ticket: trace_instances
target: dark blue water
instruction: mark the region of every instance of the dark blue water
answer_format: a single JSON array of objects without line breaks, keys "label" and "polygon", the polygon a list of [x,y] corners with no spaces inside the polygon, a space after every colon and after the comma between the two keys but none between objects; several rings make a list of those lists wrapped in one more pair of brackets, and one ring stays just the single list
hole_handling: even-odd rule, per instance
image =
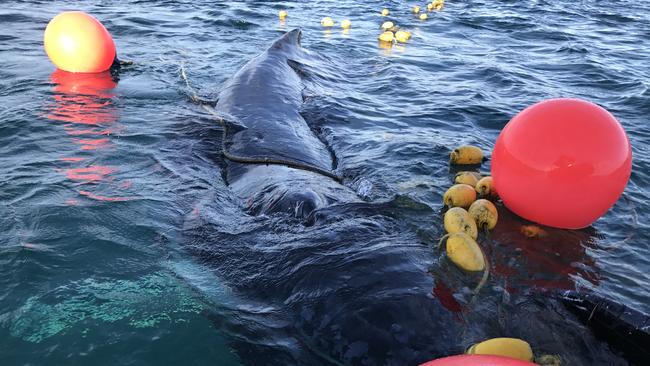
[{"label": "dark blue water", "polygon": [[[513,336],[528,339],[536,353],[560,354],[570,365],[624,365],[628,363],[574,319],[534,292],[573,289],[592,292],[646,313],[650,312],[649,178],[650,52],[650,5],[636,1],[450,1],[424,23],[412,17],[409,2],[244,2],[116,1],[90,2],[8,1],[0,11],[0,259],[0,363],[4,365],[251,364],[409,364],[462,351],[468,345],[488,337]],[[489,152],[502,127],[520,110],[537,101],[554,97],[575,97],[593,101],[615,114],[629,135],[634,155],[632,177],[619,203],[589,229],[578,231],[549,230],[547,238],[526,240],[518,230],[524,222],[500,207],[502,220],[486,243],[493,274],[477,299],[469,294],[478,279],[461,273],[430,247],[442,234],[441,197],[451,181],[447,153],[457,145],[472,143]],[[215,98],[222,83],[287,29],[303,28],[303,46],[324,56],[306,71],[304,118],[337,155],[338,172],[366,203],[326,209],[307,225],[284,216],[254,217],[246,215],[224,182],[220,124],[187,97],[190,91],[179,75],[183,65],[193,88],[205,99]],[[42,34],[49,19],[63,10],[85,10],[100,19],[114,37],[121,58],[135,61],[114,79],[108,75],[71,78],[56,72],[42,49]],[[382,6],[393,10],[390,19],[414,33],[408,45],[382,49],[376,42]],[[324,16],[352,19],[351,31],[323,31],[318,22]],[[278,9],[289,11],[287,23],[277,22]]]}]

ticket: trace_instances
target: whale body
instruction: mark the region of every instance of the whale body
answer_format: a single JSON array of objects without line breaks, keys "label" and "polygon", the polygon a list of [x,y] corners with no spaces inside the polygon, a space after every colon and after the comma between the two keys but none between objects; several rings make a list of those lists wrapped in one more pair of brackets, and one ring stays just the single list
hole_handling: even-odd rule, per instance
[{"label": "whale body", "polygon": [[[496,337],[519,337],[549,353],[559,353],[572,365],[608,364],[623,365],[622,361],[593,339],[593,335],[552,300],[505,294],[503,279],[494,279],[476,296],[471,291],[480,276],[461,272],[430,246],[442,234],[431,223],[440,220],[440,214],[425,204],[400,196],[385,202],[362,202],[351,189],[330,176],[336,171],[336,158],[300,114],[306,67],[312,60],[310,53],[300,47],[300,31],[294,29],[275,41],[270,48],[246,64],[225,84],[214,110],[224,119],[225,178],[232,192],[240,198],[250,215],[242,215],[208,197],[186,224],[187,246],[193,254],[215,271],[230,297],[216,305],[208,315],[227,336],[234,350],[244,365],[416,365],[435,358],[461,353],[473,343]],[[301,219],[295,220],[277,212],[287,213]]]},{"label": "whale body", "polygon": [[334,165],[333,155],[311,129],[300,113],[303,101],[302,92],[304,87],[300,75],[301,62],[309,58],[309,53],[300,46],[301,31],[296,28],[276,40],[270,48],[251,60],[226,82],[221,91],[215,108],[218,114],[223,116],[230,127],[225,137],[226,158],[230,160],[228,164],[226,179],[232,190],[242,199],[253,214],[288,212],[303,218],[315,209],[326,206],[343,198],[347,201],[357,200],[354,193],[331,178],[324,180],[323,174],[333,175]]}]

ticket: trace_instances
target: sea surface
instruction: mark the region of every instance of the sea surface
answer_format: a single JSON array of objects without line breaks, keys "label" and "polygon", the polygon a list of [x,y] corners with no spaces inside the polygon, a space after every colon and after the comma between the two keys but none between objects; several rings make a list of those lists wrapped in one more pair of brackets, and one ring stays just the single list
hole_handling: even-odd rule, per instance
[{"label": "sea surface", "polygon": [[[529,0],[514,1],[449,0],[442,11],[430,13],[427,21],[419,21],[409,10],[416,2],[330,1],[9,1],[0,8],[0,365],[135,365],[414,364],[429,359],[462,352],[470,344],[490,337],[509,336],[526,338],[538,354],[558,354],[570,365],[627,365],[627,361],[575,320],[556,312],[551,301],[527,301],[555,291],[579,289],[650,314],[650,128],[650,3],[645,1]],[[491,277],[476,298],[471,293],[479,278],[456,270],[436,248],[442,229],[442,196],[454,175],[448,164],[448,153],[460,144],[476,144],[489,155],[500,130],[517,113],[534,102],[557,97],[583,98],[605,107],[624,125],[633,149],[632,176],[618,204],[588,229],[575,231],[548,229],[546,238],[525,238],[518,229],[526,223],[499,206],[502,219],[492,235],[481,240],[490,260]],[[190,99],[192,93],[214,101],[223,82],[285,31],[302,28],[302,46],[321,56],[305,72],[304,118],[336,155],[337,172],[365,204],[331,208],[307,224],[283,215],[249,217],[224,182],[220,124]],[[43,29],[54,15],[66,10],[83,10],[97,17],[113,35],[120,59],[134,61],[115,74],[73,75],[57,72],[42,49]],[[388,18],[414,34],[409,43],[382,49],[377,41],[380,24]],[[323,16],[353,21],[351,30],[324,30],[319,24]],[[284,23],[277,19],[281,8],[290,14]],[[392,11],[386,19],[378,15],[384,6]],[[479,170],[489,173],[489,160]]]}]

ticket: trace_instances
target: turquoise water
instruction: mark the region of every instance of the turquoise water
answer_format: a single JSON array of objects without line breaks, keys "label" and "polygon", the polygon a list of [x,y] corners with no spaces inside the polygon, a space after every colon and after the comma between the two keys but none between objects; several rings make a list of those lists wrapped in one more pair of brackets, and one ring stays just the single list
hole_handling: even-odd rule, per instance
[{"label": "turquoise water", "polygon": [[[410,364],[462,351],[465,346],[488,337],[518,336],[529,340],[536,351],[561,354],[570,365],[628,364],[579,324],[545,302],[530,304],[534,290],[582,289],[650,314],[650,241],[648,200],[650,135],[646,126],[650,108],[650,8],[644,1],[450,1],[423,23],[410,14],[411,2],[248,2],[116,1],[90,2],[8,1],[0,12],[0,185],[0,365],[249,364]],[[548,230],[549,236],[532,242],[518,232],[523,222],[500,207],[503,219],[486,245],[494,274],[474,304],[469,293],[478,279],[460,273],[430,248],[442,234],[441,199],[453,176],[447,164],[449,150],[469,142],[489,152],[502,127],[516,113],[532,103],[551,97],[577,97],[598,103],[614,114],[627,131],[634,154],[632,177],[620,201],[589,229],[578,231]],[[323,55],[324,61],[310,66],[303,116],[337,155],[338,172],[368,205],[327,210],[310,227],[283,217],[248,217],[222,178],[221,129],[202,108],[191,103],[180,73],[182,65],[193,88],[205,99],[215,98],[221,84],[277,37],[296,26],[303,30],[302,46]],[[120,58],[135,61],[114,79],[107,75],[71,79],[56,73],[42,49],[42,33],[49,19],[63,10],[84,10],[99,18],[115,38]],[[414,33],[410,43],[383,50],[376,42],[382,6],[392,9],[390,19]],[[318,23],[323,16],[352,19],[353,29],[324,31]],[[278,9],[288,10],[287,23],[277,21]]]}]

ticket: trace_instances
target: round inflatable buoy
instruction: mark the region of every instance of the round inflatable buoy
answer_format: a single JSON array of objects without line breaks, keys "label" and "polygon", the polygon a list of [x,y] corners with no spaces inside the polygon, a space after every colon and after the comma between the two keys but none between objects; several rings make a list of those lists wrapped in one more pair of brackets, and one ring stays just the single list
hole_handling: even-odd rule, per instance
[{"label": "round inflatable buoy", "polygon": [[480,355],[461,355],[455,356],[447,357],[427,362],[420,365],[421,366],[538,366],[533,363],[516,359],[498,356]]},{"label": "round inflatable buoy", "polygon": [[515,116],[503,129],[495,144],[492,156],[492,175],[495,190],[508,208],[523,218],[548,226],[569,229],[584,228],[607,212],[623,193],[631,173],[632,155],[630,143],[622,126],[607,110],[595,104],[580,99],[551,99],[530,106]]},{"label": "round inflatable buoy", "polygon": [[105,71],[111,67],[116,55],[115,44],[110,34],[100,22],[92,16],[80,11],[63,12],[53,18],[47,26],[44,35],[44,47],[47,54],[56,67],[64,71],[82,73],[93,73]]}]

